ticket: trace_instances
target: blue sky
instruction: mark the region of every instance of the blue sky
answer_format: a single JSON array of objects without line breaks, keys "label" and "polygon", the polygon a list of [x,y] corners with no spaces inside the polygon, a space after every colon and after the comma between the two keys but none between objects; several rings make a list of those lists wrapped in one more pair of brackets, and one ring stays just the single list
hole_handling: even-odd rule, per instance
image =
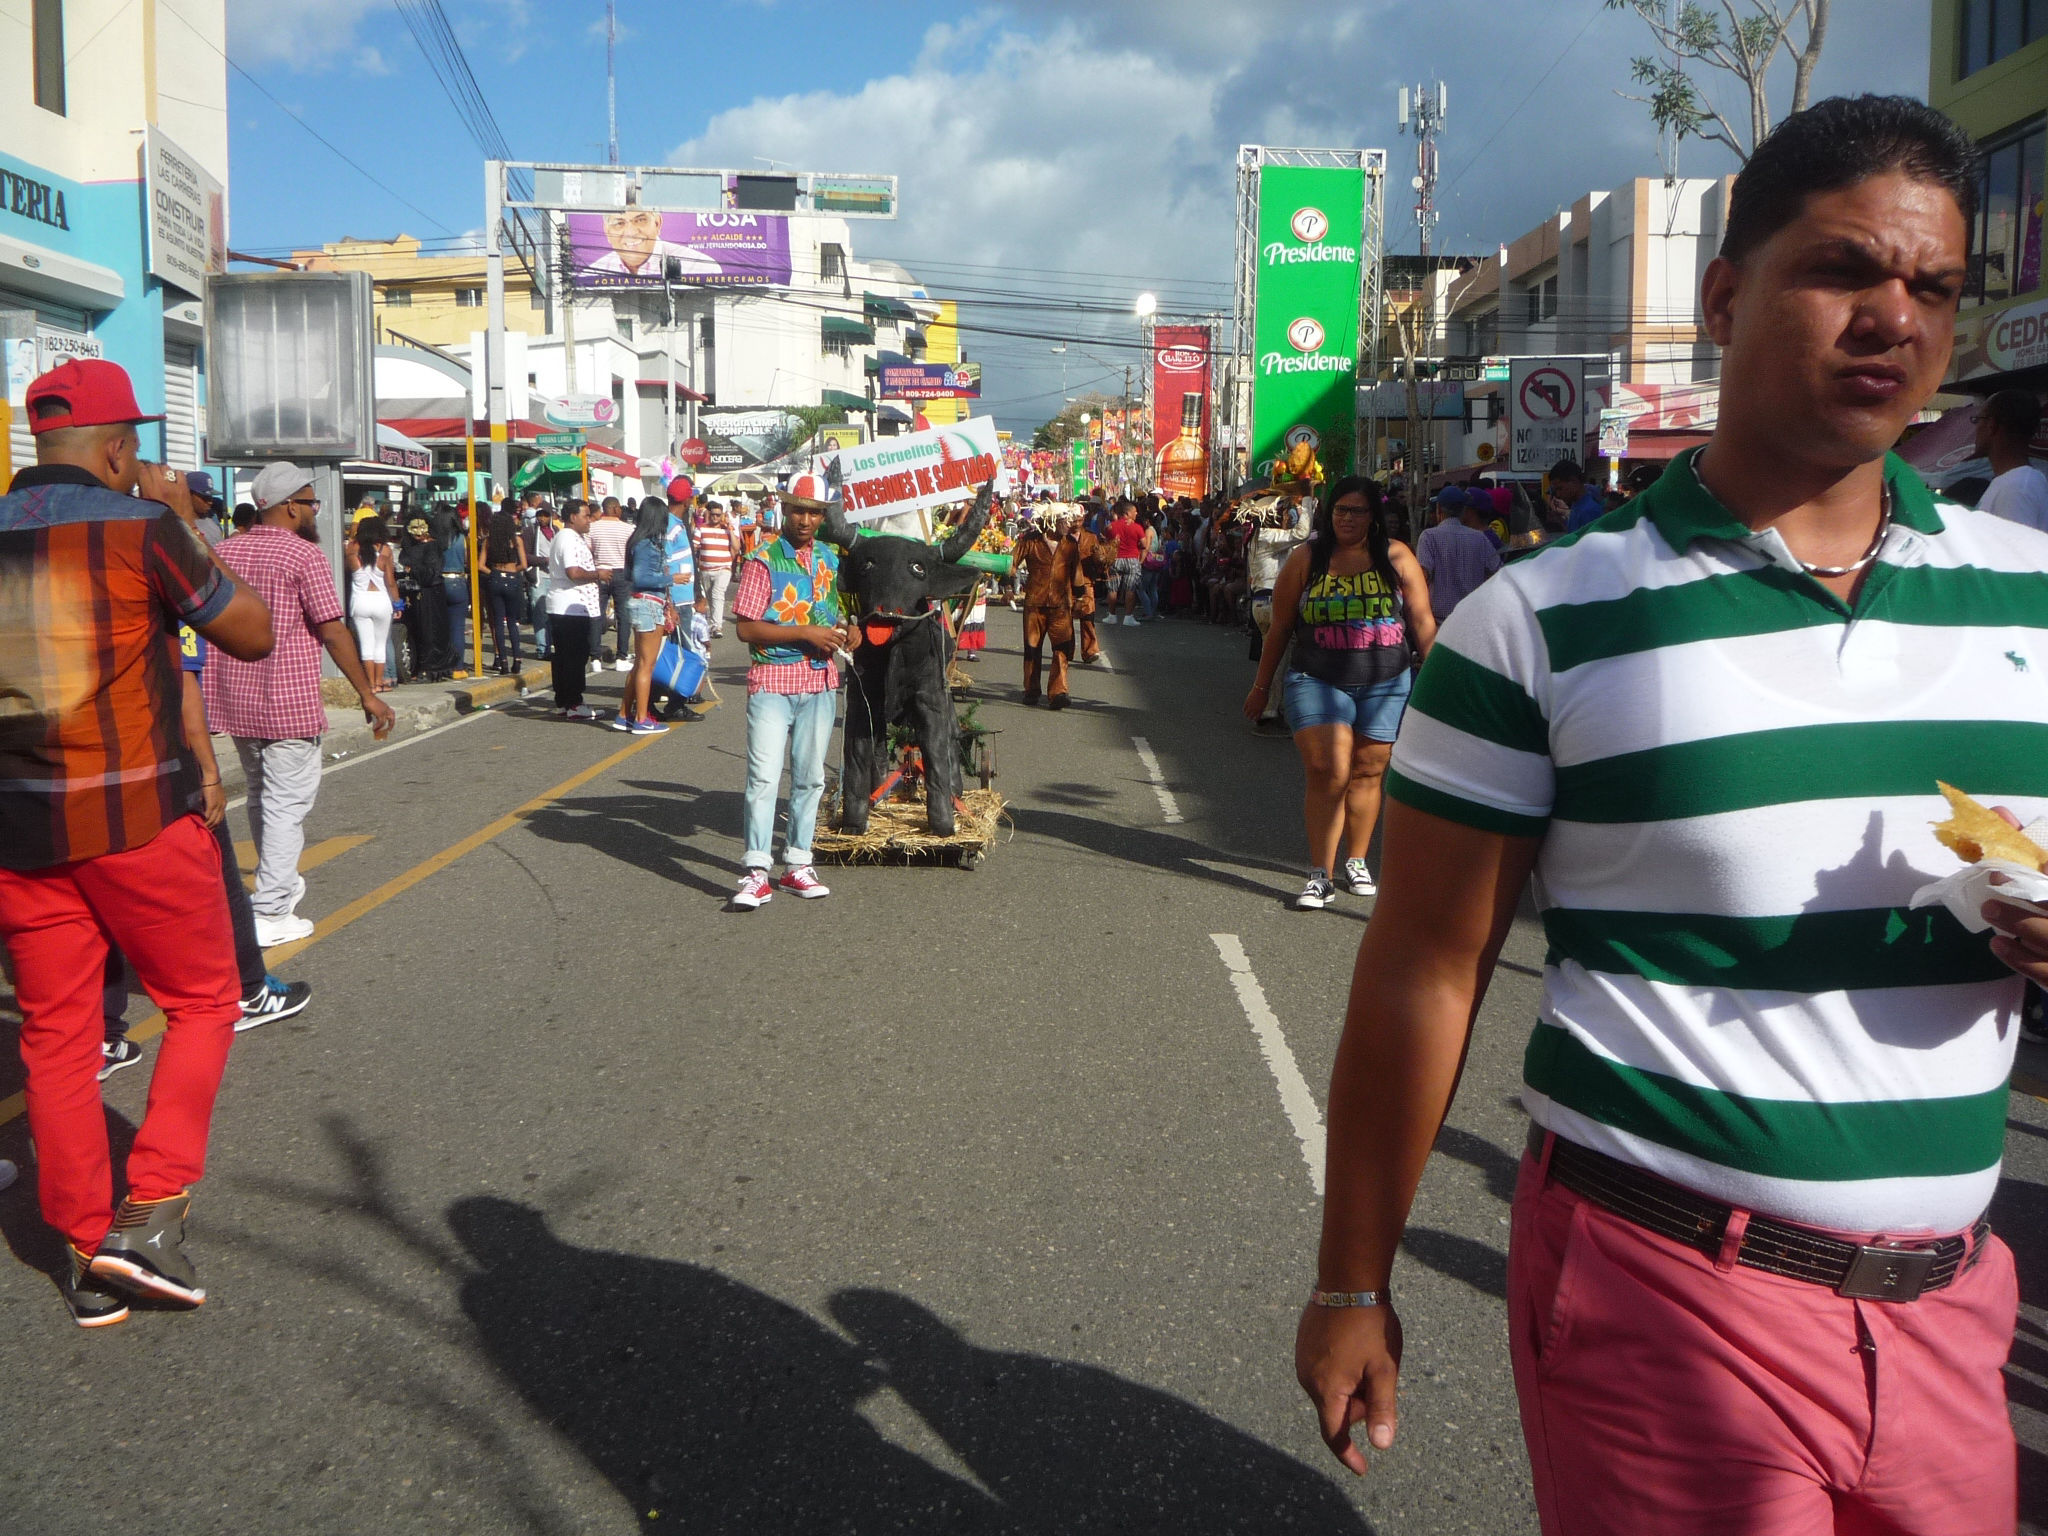
[{"label": "blue sky", "polygon": [[[1443,77],[1451,87],[1439,243],[1483,253],[1587,192],[1659,170],[1642,108],[1616,95],[1647,39],[1639,22],[1594,0],[1263,0],[1252,6],[1189,0],[1052,0],[964,9],[888,0],[816,5],[803,0],[619,0],[618,130],[622,160],[748,167],[760,156],[811,169],[895,173],[902,178],[903,218],[856,226],[856,253],[902,259],[938,294],[966,297],[968,322],[1072,336],[1064,389],[1120,384],[1133,333],[1115,311],[1149,288],[1169,311],[1228,310],[1233,156],[1239,142],[1387,146],[1397,167],[1388,201],[1390,249],[1414,251],[1415,229],[1404,184],[1413,146],[1395,134],[1394,87],[1403,80]],[[266,253],[350,235],[464,236],[482,224],[481,158],[391,0],[229,0],[229,54],[266,89],[373,174],[352,170],[239,75],[230,75],[233,237],[237,249]],[[470,62],[516,157],[601,161],[606,153],[602,0],[443,0]],[[1926,92],[1927,0],[1838,0],[1818,90]],[[1057,409],[1063,384],[1047,340],[968,333],[1000,424],[1026,430]],[[973,301],[1028,295],[1083,306],[1064,313],[974,307]],[[1680,170],[1711,175],[1729,167],[1711,147],[1687,146]]]}]

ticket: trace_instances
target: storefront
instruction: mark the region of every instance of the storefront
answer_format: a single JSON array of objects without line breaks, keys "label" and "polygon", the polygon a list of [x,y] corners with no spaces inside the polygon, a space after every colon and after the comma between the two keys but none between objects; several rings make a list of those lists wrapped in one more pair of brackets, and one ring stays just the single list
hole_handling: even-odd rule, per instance
[{"label": "storefront", "polygon": [[[72,357],[107,358],[128,371],[142,409],[167,420],[143,427],[142,456],[189,470],[203,466],[204,359],[202,295],[165,280],[174,271],[200,290],[215,253],[225,263],[225,228],[219,184],[153,128],[136,150],[135,174],[126,180],[78,181],[0,151],[0,331],[32,342],[31,376]],[[16,467],[33,461],[33,438],[18,412],[9,435],[10,458]]]}]

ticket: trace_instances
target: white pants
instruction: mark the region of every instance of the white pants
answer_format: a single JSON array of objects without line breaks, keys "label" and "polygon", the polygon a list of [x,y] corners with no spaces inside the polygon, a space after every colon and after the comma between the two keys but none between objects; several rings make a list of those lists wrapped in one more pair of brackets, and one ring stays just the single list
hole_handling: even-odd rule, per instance
[{"label": "white pants", "polygon": [[393,616],[393,605],[387,593],[373,589],[353,591],[350,617],[361,658],[366,662],[383,663],[386,657]]},{"label": "white pants", "polygon": [[258,854],[253,909],[258,917],[280,918],[290,914],[294,901],[299,859],[304,845],[303,825],[316,800],[321,771],[318,739],[265,740],[238,736],[233,739],[243,770],[247,791],[247,812]]},{"label": "white pants", "polygon": [[709,606],[708,620],[713,632],[721,631],[724,625],[726,599],[732,576],[731,568],[702,570],[697,574]]}]

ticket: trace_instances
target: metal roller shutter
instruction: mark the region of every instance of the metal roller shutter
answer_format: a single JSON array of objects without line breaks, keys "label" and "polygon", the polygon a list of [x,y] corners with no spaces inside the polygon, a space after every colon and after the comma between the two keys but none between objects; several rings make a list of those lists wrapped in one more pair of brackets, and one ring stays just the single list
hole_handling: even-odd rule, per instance
[{"label": "metal roller shutter", "polygon": [[196,470],[202,467],[199,449],[198,365],[200,352],[194,343],[165,339],[165,455],[168,466],[184,470]]}]

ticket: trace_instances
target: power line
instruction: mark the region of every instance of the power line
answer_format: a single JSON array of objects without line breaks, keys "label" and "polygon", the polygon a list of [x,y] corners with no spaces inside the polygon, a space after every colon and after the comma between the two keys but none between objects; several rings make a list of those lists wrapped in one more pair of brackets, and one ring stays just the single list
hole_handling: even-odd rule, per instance
[{"label": "power line", "polygon": [[375,186],[438,228],[453,234],[446,224],[385,183],[280,100],[259,80],[210,39],[166,0],[162,7],[180,21],[193,36],[221,57],[223,61],[276,107],[322,145]]},{"label": "power line", "polygon": [[1582,26],[1520,100],[1474,153],[1443,186],[1445,196],[1468,171],[1472,169],[1514,118],[1533,98],[1583,37],[1600,14],[1608,8],[1607,0],[1594,0],[1591,10]]}]

